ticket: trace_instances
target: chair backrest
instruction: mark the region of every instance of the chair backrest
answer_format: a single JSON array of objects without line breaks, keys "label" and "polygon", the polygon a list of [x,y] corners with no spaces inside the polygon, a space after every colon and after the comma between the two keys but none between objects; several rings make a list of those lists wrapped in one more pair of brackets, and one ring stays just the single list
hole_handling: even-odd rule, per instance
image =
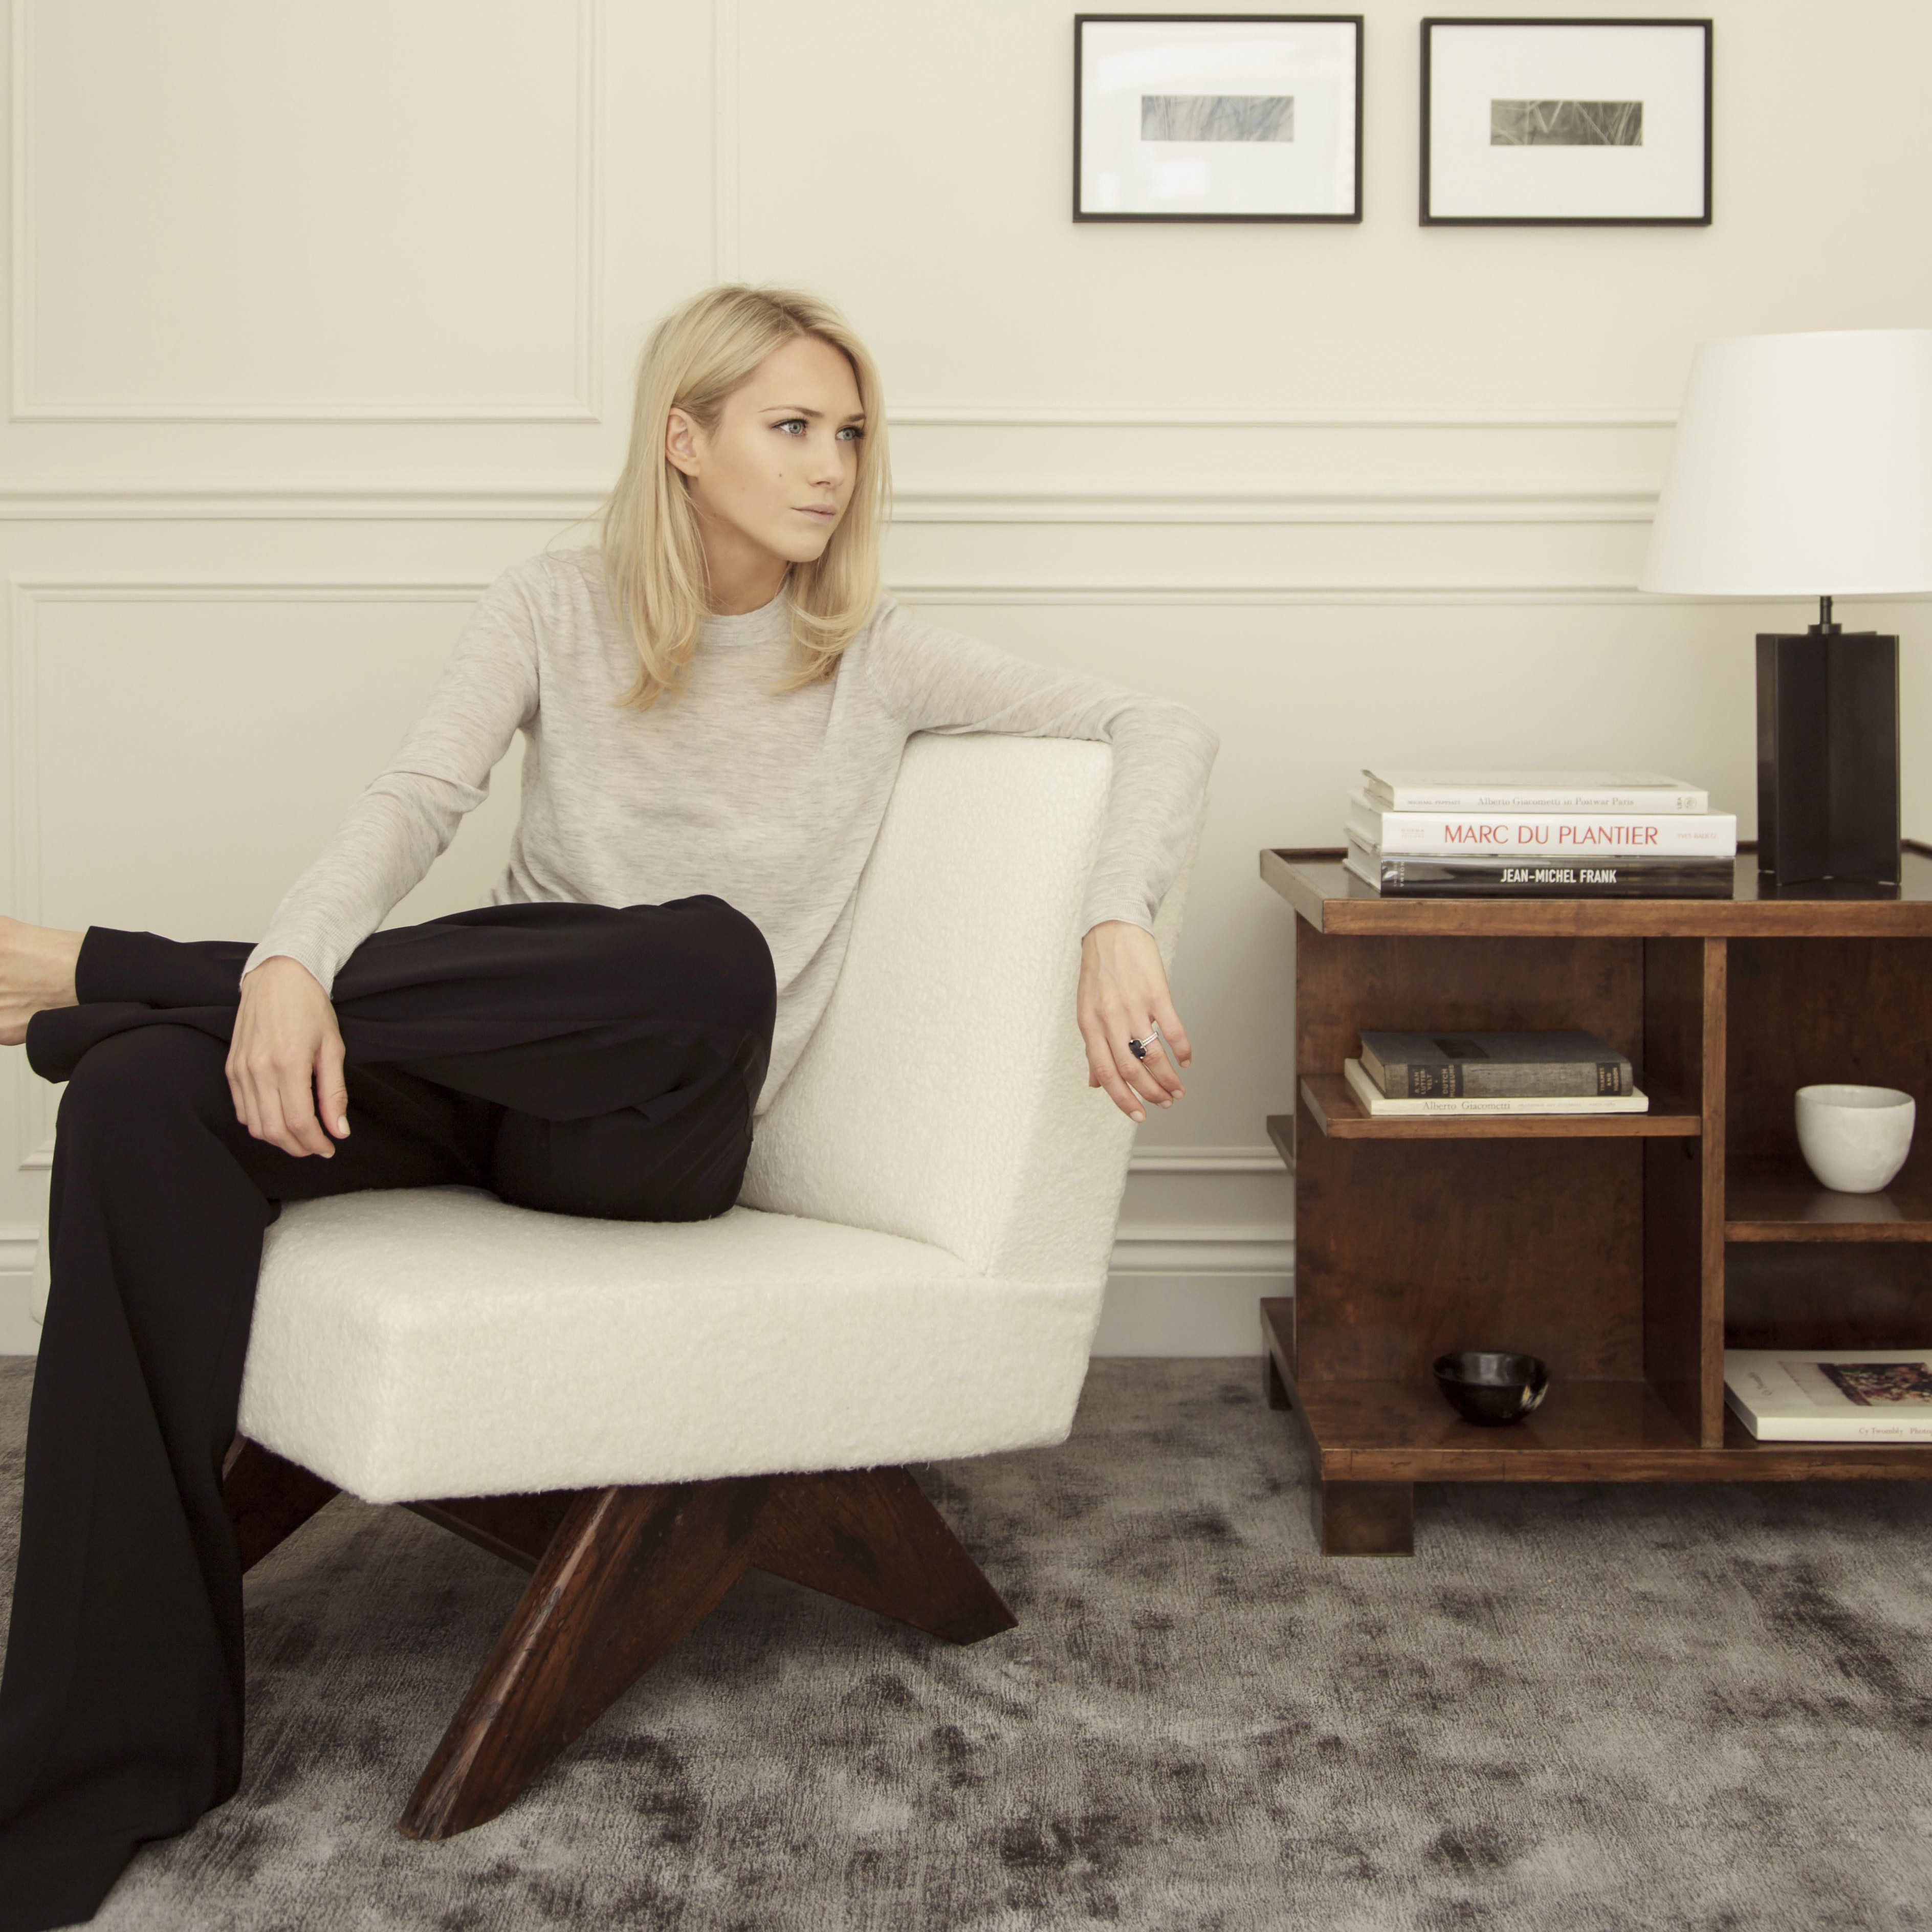
[{"label": "chair backrest", "polygon": [[[916,734],[909,740],[882,826],[859,884],[848,949],[832,997],[802,1055],[758,1126],[740,1200],[747,1205],[893,1233],[932,1244],[1000,1279],[1088,1284],[1105,1280],[1136,1128],[1102,1088],[1088,1087],[1085,1049],[1076,1018],[1080,903],[1100,836],[1113,754],[1100,742],[992,734]],[[1156,944],[1170,967],[1201,826],[1155,920]]]}]

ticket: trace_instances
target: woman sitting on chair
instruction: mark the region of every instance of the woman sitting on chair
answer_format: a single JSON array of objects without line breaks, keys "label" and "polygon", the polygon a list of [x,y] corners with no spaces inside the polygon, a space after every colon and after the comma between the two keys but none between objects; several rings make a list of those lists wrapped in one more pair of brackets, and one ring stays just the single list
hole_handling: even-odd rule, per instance
[{"label": "woman sitting on chair", "polygon": [[[1108,741],[1114,768],[1082,912],[1077,1017],[1094,1084],[1135,1120],[1178,1096],[1190,1054],[1150,927],[1204,812],[1216,736],[1189,707],[1040,664],[912,618],[878,586],[878,549],[890,487],[879,383],[872,360],[835,310],[802,292],[734,284],[706,290],[661,322],[642,354],[629,452],[592,548],[533,556],[495,578],[400,749],[280,904],[259,944],[0,923],[0,1035],[64,1093],[49,1217],[52,1286],[32,1399],[17,1575],[0,1698],[0,1932],[32,1932],[90,1918],[141,1843],[182,1832],[238,1788],[244,1665],[238,1546],[223,1502],[264,1232],[284,1202],[368,1188],[466,1184],[536,1210],[628,1220],[709,1219],[735,1204],[754,1127],[806,1042],[837,979],[857,888],[911,733],[991,730]],[[519,729],[526,736],[520,820],[491,904],[411,927],[376,929],[446,847]]]}]

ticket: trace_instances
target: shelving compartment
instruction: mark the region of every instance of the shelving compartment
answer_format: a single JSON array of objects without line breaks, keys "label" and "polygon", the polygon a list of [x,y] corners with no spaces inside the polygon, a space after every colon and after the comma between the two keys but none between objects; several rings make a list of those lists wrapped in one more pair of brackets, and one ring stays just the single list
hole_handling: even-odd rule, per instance
[{"label": "shelving compartment", "polygon": [[[1932,1444],[1757,1442],[1726,1411],[1721,1369],[1729,1346],[1922,1347],[1932,1334],[1932,1124],[1898,1179],[1881,1196],[1851,1198],[1818,1188],[1798,1156],[1791,1105],[1798,1084],[1851,1080],[1932,1096],[1932,849],[1909,841],[1896,892],[1840,881],[1776,888],[1740,853],[1731,899],[1589,902],[1385,898],[1354,889],[1335,850],[1264,850],[1262,875],[1296,910],[1298,1082],[1294,1112],[1270,1118],[1267,1130],[1298,1176],[1297,1296],[1262,1301],[1270,1400],[1294,1408],[1316,1454],[1315,1515],[1329,1554],[1396,1554],[1412,1548],[1414,1483],[1460,1480],[1683,1480],[1932,1478]],[[1376,1120],[1354,1105],[1340,1073],[1362,1028],[1594,1027],[1634,1056],[1654,1105],[1650,1124]],[[1461,1422],[1433,1389],[1430,1359],[1480,1337],[1544,1354],[1556,1373],[1544,1406],[1512,1427],[1486,1430]]]},{"label": "shelving compartment", "polygon": [[[1778,938],[1730,941],[1728,1000],[1726,1340],[1732,1347],[1824,1345],[1889,1346],[1918,1339],[1932,1346],[1932,1132],[1922,1118],[1932,1084],[1932,940]],[[1826,1082],[1894,1086],[1914,1095],[1922,1116],[1906,1166],[1887,1190],[1870,1196],[1840,1194],[1819,1186],[1804,1164],[1796,1138],[1793,1098],[1799,1086]]]},{"label": "shelving compartment", "polygon": [[[1297,1269],[1292,1337],[1280,1352],[1328,1480],[1592,1478],[1621,1474],[1620,1461],[1694,1450],[1720,1419],[1702,1414],[1699,1360],[1706,1316],[1702,1267],[1706,947],[1701,939],[1333,935],[1298,921]],[[1348,1102],[1339,1076],[1364,1028],[1447,1030],[1590,1028],[1632,1058],[1653,1105],[1648,1116],[1474,1116],[1418,1121],[1376,1120]],[[1475,1347],[1522,1349],[1550,1364],[1551,1390],[1534,1416],[1507,1430],[1483,1430],[1456,1418],[1435,1388],[1430,1364],[1442,1352]]]},{"label": "shelving compartment", "polygon": [[[1891,1348],[1932,1350],[1932,1130],[1924,1118],[1932,1085],[1932,939],[1791,937],[1730,942],[1724,1346],[1732,1348]],[[1804,1164],[1796,1139],[1793,1096],[1802,1084],[1845,1082],[1900,1088],[1918,1102],[1919,1123],[1906,1165],[1887,1190],[1869,1196],[1838,1193],[1819,1186]],[[1832,1460],[1820,1474],[1858,1474],[1882,1456],[1888,1470],[1915,1458],[1932,1474],[1932,1444],[1901,1450],[1850,1443],[1804,1445]],[[1796,1444],[1759,1444],[1734,1417],[1726,1418],[1726,1445],[1750,1456],[1790,1451]]]}]

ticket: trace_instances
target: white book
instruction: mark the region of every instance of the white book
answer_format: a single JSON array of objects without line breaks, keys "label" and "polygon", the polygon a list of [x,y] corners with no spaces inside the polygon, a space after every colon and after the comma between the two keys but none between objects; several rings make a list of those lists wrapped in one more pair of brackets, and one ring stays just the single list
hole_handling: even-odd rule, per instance
[{"label": "white book", "polygon": [[1468,770],[1363,768],[1366,792],[1372,802],[1384,809],[1602,812],[1700,813],[1709,811],[1708,792],[1666,774],[1643,770]]},{"label": "white book", "polygon": [[1644,1113],[1648,1111],[1648,1096],[1639,1090],[1630,1094],[1575,1097],[1535,1096],[1422,1099],[1391,1098],[1383,1094],[1355,1057],[1345,1059],[1343,1072],[1354,1096],[1365,1112],[1378,1118],[1508,1114],[1562,1115]]},{"label": "white book", "polygon": [[1762,1440],[1814,1442],[1932,1442],[1932,1355],[1908,1347],[1893,1349],[1726,1349],[1724,1358],[1726,1402],[1754,1437]]},{"label": "white book", "polygon": [[1736,814],[1678,812],[1559,813],[1526,808],[1483,812],[1454,809],[1397,810],[1378,806],[1366,791],[1352,794],[1347,831],[1356,841],[1376,854],[1414,858],[1504,857],[1570,858],[1651,856],[1733,858],[1738,848]]},{"label": "white book", "polygon": [[1348,847],[1342,862],[1344,868],[1380,896],[1382,890],[1380,879],[1364,860],[1360,848],[1352,840]]}]

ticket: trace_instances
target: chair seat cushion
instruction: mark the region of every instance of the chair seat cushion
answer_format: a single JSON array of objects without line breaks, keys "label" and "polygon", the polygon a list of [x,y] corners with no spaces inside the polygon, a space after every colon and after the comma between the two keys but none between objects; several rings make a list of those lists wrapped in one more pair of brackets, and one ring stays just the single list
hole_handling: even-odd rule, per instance
[{"label": "chair seat cushion", "polygon": [[366,1500],[379,1502],[892,1464],[971,1455],[1064,1440],[1082,1383],[1103,1286],[994,1281],[944,1250],[915,1240],[740,1205],[709,1221],[640,1222],[579,1219],[512,1207],[477,1189],[440,1188],[367,1191],[286,1206],[268,1232],[241,1400],[242,1432]]}]

